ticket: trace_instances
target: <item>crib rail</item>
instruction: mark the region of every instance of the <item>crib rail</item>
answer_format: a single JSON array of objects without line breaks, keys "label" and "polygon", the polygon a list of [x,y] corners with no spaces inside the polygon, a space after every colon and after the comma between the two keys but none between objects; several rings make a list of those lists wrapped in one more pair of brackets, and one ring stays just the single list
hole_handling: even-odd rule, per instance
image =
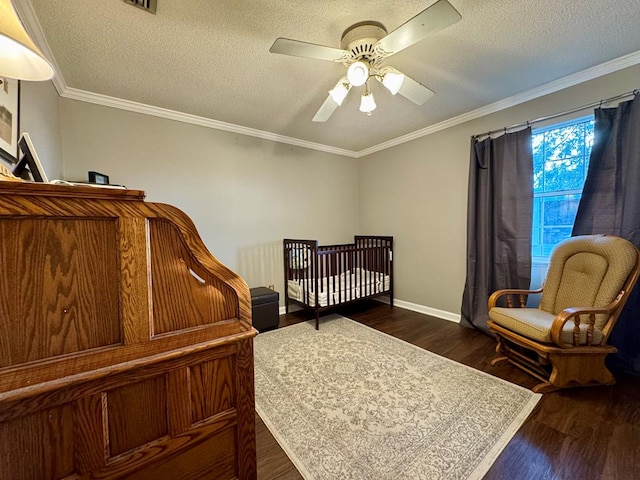
[{"label": "crib rail", "polygon": [[[320,311],[362,299],[383,295],[388,295],[393,306],[393,237],[385,236],[356,236],[353,244],[345,244],[318,246],[318,241],[284,239],[285,304],[287,312],[291,301],[316,310],[316,328]],[[290,281],[299,288],[296,298],[290,298],[288,286]]]},{"label": "crib rail", "polygon": [[294,281],[299,284],[311,287],[303,290],[303,296],[300,301],[305,305],[318,304],[317,272],[317,260],[318,242],[313,240],[305,240],[285,239],[283,243],[285,283],[284,281],[285,299],[285,303],[287,314],[290,299],[288,293],[288,281]]}]

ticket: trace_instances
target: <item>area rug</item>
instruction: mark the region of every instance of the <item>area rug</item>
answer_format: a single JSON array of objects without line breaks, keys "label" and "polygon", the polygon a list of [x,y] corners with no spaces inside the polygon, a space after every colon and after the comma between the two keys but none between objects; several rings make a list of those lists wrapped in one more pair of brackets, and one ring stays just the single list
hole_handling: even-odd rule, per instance
[{"label": "area rug", "polygon": [[539,401],[540,395],[492,376],[437,355],[338,315],[323,317],[319,332],[315,330],[312,322],[301,323],[258,335],[255,339],[255,383],[257,412],[304,478],[318,480],[481,479]]}]

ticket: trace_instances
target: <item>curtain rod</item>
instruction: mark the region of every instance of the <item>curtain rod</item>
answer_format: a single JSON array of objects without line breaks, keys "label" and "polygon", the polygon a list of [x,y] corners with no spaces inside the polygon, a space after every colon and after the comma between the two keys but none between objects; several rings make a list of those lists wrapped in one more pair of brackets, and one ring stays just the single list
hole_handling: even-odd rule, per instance
[{"label": "curtain rod", "polygon": [[510,130],[531,126],[534,124],[571,114],[595,107],[601,107],[605,104],[631,96],[635,96],[640,94],[640,89],[635,89],[635,90],[595,102],[570,110],[558,113],[517,124],[479,134],[472,135],[471,138],[475,138],[489,136],[495,133],[502,132],[506,133]]}]

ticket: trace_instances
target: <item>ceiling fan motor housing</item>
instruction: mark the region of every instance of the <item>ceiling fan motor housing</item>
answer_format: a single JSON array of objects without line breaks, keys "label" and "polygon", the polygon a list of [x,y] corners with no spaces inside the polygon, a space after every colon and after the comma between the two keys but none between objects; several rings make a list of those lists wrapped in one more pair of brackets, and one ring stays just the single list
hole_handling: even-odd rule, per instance
[{"label": "ceiling fan motor housing", "polygon": [[348,60],[345,65],[351,64],[356,61],[364,61],[373,66],[382,62],[384,56],[377,52],[374,46],[380,39],[387,35],[386,28],[381,23],[372,21],[365,21],[353,25],[344,31],[341,41],[341,49],[349,51],[353,54],[353,58]]}]

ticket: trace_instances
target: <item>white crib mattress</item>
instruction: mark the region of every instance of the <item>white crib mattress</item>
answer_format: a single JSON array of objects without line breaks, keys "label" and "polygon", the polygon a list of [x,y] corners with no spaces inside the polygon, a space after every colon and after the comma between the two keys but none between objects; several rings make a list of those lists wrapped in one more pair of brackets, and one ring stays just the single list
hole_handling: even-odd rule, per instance
[{"label": "white crib mattress", "polygon": [[[384,275],[379,272],[371,272],[358,268],[355,272],[346,272],[338,276],[318,279],[318,306],[323,307],[335,305],[370,295],[388,291],[390,287],[390,275]],[[286,285],[289,298],[302,302],[312,307],[316,307],[316,301],[314,289],[315,285],[313,280],[289,280]]]}]

